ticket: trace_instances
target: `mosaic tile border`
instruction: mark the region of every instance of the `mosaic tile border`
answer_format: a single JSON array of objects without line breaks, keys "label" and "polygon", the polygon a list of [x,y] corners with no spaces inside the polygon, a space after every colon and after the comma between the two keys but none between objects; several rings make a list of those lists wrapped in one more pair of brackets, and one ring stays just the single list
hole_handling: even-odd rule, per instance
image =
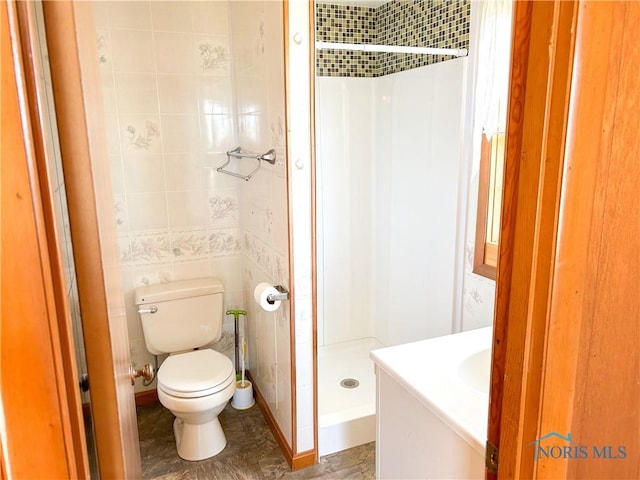
[{"label": "mosaic tile border", "polygon": [[[469,48],[470,0],[393,0],[376,8],[360,6],[339,5],[316,3],[316,40],[329,42],[352,43],[371,43],[395,45],[425,46],[441,48]],[[336,50],[316,50],[316,74],[322,76],[376,77],[448,60],[454,57],[446,56],[360,52]]]},{"label": "mosaic tile border", "polygon": [[[326,4],[316,3],[316,40],[321,41],[341,43],[376,43],[377,35],[375,9],[370,7]],[[316,67],[319,76],[336,76],[369,77],[376,76],[377,60],[377,53],[337,50],[316,50]]]}]

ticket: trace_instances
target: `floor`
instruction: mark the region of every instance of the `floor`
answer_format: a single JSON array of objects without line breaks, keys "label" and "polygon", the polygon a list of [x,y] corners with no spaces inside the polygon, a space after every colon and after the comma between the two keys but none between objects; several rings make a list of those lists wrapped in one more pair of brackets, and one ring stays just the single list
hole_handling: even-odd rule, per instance
[{"label": "floor", "polygon": [[291,471],[270,430],[261,412],[257,406],[245,411],[238,411],[228,405],[219,417],[228,441],[226,448],[215,457],[198,462],[188,462],[178,458],[172,429],[173,415],[159,404],[138,407],[138,417],[143,479],[215,479],[228,480],[237,479],[248,480],[271,479],[375,479],[375,449],[374,442],[321,458],[318,464],[295,472]]}]

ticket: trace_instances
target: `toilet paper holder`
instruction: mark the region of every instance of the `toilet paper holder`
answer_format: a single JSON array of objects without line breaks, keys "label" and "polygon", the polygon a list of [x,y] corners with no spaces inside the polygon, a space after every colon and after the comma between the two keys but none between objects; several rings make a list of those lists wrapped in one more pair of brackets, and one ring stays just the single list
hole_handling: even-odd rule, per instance
[{"label": "toilet paper holder", "polygon": [[273,305],[276,301],[280,301],[289,300],[289,292],[281,285],[275,285],[274,288],[279,292],[276,294],[271,294],[267,296],[267,302]]}]

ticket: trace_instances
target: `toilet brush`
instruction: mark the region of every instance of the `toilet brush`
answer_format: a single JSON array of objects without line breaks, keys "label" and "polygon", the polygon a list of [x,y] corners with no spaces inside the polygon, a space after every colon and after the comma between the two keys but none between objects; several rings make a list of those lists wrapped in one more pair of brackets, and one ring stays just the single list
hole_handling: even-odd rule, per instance
[{"label": "toilet brush", "polygon": [[230,309],[226,311],[227,315],[234,315],[234,338],[235,354],[235,358],[236,380],[237,380],[239,376],[238,374],[239,354],[239,316],[242,315],[246,316],[247,314],[246,310],[236,309]]},{"label": "toilet brush", "polygon": [[247,347],[247,343],[245,338],[242,338],[241,346],[242,350],[241,360],[241,380],[236,382],[236,389],[231,404],[235,408],[239,410],[244,410],[252,407],[255,403],[253,396],[253,390],[252,383],[248,380],[245,379],[245,375]]},{"label": "toilet brush", "polygon": [[245,338],[242,338],[242,348],[241,369],[241,388],[245,388],[245,373],[246,351],[246,342]]}]

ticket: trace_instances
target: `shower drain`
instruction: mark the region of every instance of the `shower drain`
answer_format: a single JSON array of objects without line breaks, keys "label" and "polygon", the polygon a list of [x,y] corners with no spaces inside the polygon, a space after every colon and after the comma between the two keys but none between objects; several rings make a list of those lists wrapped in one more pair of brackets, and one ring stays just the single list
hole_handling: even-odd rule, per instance
[{"label": "shower drain", "polygon": [[347,378],[340,381],[340,385],[344,388],[351,389],[357,388],[359,385],[359,381],[355,379],[351,378]]}]

